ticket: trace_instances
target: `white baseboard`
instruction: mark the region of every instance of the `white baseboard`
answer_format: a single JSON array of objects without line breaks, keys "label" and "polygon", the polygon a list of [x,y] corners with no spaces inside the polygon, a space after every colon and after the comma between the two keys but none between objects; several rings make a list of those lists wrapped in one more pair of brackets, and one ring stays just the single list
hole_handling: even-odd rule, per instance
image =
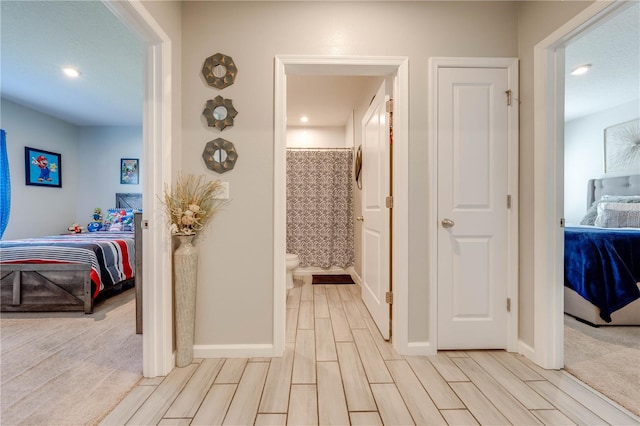
[{"label": "white baseboard", "polygon": [[416,356],[428,356],[437,354],[437,349],[433,348],[430,342],[408,342],[405,355]]},{"label": "white baseboard", "polygon": [[518,342],[518,353],[524,356],[528,359],[535,363],[534,359],[535,353],[534,348],[520,340]]},{"label": "white baseboard", "polygon": [[199,358],[240,358],[263,357],[271,357],[280,356],[274,354],[274,348],[272,344],[237,344],[235,345],[194,345],[194,357]]}]

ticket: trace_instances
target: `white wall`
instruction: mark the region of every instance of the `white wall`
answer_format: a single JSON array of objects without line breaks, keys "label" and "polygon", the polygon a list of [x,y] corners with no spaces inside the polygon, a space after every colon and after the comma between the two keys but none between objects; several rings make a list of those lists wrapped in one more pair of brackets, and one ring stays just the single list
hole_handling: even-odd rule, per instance
[{"label": "white wall", "polygon": [[570,121],[565,123],[565,163],[564,186],[564,213],[567,224],[577,224],[583,219],[587,209],[586,201],[587,191],[587,183],[589,179],[600,178],[604,176],[604,129],[613,125],[625,122],[639,117],[640,111],[640,104],[638,100]]},{"label": "white wall", "polygon": [[[76,126],[17,104],[5,99],[1,99],[1,126],[7,133],[7,146],[11,183],[11,206],[10,217],[7,228],[3,236],[3,240],[58,234],[67,232],[67,228],[76,221],[76,204],[78,197],[78,159],[78,132]],[[61,154],[61,188],[32,186],[25,184],[25,146],[46,150]]]},{"label": "white wall", "polygon": [[352,147],[348,143],[345,137],[345,127],[325,127],[287,127],[287,139],[286,143],[288,148],[339,148]]},{"label": "white wall", "polygon": [[[85,227],[91,220],[94,207],[101,207],[104,213],[109,208],[115,207],[115,192],[142,192],[142,177],[139,185],[121,185],[119,177],[120,158],[142,158],[142,129],[138,127],[79,127],[6,100],[2,98],[2,128],[7,131],[7,145],[12,187],[11,213],[8,227],[3,236],[3,240],[65,233],[74,221]],[[50,188],[25,185],[25,169],[24,146],[41,149],[62,154],[62,188]]]},{"label": "white wall", "polygon": [[[115,207],[115,193],[120,192],[142,193],[143,174],[142,169],[146,166],[142,160],[142,127],[79,127],[78,132],[79,137],[78,164],[78,190],[77,213],[78,223],[85,226],[91,221],[94,208],[101,207],[104,216],[108,209]],[[139,184],[120,184],[120,158],[139,158]]]},{"label": "white wall", "polygon": [[[182,49],[183,143],[181,167],[183,171],[209,174],[230,183],[231,202],[206,232],[205,238],[198,243],[200,253],[196,333],[195,340],[197,345],[264,344],[272,343],[273,311],[273,252],[285,248],[273,246],[273,154],[274,56],[289,54],[397,56],[409,56],[411,95],[410,99],[409,230],[409,341],[428,342],[428,306],[427,224],[424,219],[428,210],[427,105],[428,59],[432,56],[517,56],[517,4],[508,2],[183,2]],[[220,136],[235,143],[239,156],[235,169],[220,176],[207,171],[201,159],[204,144]],[[239,68],[235,84],[219,91],[206,85],[200,75],[204,59],[218,52],[230,55]],[[239,113],[232,128],[221,132],[203,125],[201,115],[205,102],[219,94],[231,99]]]}]

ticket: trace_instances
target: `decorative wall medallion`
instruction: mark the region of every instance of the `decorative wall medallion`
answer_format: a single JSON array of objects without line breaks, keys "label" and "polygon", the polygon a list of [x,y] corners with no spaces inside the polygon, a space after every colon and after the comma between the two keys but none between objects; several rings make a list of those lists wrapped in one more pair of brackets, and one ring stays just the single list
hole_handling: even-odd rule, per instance
[{"label": "decorative wall medallion", "polygon": [[612,126],[605,129],[604,133],[605,161],[605,173],[636,173],[640,168],[640,119],[635,119],[630,121]]},{"label": "decorative wall medallion", "polygon": [[209,169],[219,173],[223,173],[234,168],[238,156],[233,143],[222,138],[218,138],[207,143],[202,155],[206,165]]},{"label": "decorative wall medallion", "polygon": [[234,117],[238,114],[237,110],[233,107],[232,100],[217,96],[215,99],[207,101],[203,114],[207,120],[209,127],[215,127],[222,131],[225,127],[234,125]]},{"label": "decorative wall medallion", "polygon": [[218,89],[222,89],[234,83],[237,72],[237,68],[232,58],[226,55],[220,53],[216,53],[205,60],[202,72],[207,84]]}]

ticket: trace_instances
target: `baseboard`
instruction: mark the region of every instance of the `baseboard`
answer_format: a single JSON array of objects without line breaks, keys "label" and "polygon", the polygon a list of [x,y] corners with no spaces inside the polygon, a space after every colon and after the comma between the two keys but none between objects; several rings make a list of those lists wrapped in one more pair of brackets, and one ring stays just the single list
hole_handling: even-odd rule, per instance
[{"label": "baseboard", "polygon": [[430,342],[408,342],[405,355],[416,356],[428,356],[437,354],[437,349],[433,348]]},{"label": "baseboard", "polygon": [[263,357],[268,357],[281,356],[274,354],[274,348],[272,344],[237,344],[235,345],[194,345],[194,357],[199,358],[240,358]]},{"label": "baseboard", "polygon": [[534,359],[535,355],[535,353],[534,348],[520,340],[518,342],[518,353],[524,356],[528,359],[535,363]]}]

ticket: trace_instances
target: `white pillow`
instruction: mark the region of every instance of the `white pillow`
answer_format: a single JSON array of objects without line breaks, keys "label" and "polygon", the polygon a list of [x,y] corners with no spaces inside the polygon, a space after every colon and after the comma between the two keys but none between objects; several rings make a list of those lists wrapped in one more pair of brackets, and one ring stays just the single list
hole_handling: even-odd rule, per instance
[{"label": "white pillow", "polygon": [[598,213],[594,225],[600,227],[614,228],[625,227],[640,227],[640,203],[603,202],[599,204],[597,209]]}]

